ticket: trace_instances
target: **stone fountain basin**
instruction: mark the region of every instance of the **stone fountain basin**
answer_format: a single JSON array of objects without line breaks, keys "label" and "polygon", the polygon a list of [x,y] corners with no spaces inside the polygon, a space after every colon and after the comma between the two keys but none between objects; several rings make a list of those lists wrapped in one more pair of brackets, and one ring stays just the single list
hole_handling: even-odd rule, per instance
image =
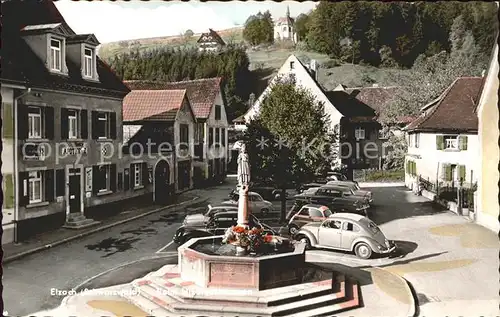
[{"label": "stone fountain basin", "polygon": [[263,290],[297,284],[301,282],[305,260],[305,243],[295,244],[291,251],[266,255],[242,256],[236,256],[229,245],[227,247],[229,251],[224,254],[210,251],[210,247],[219,247],[224,245],[222,242],[223,236],[193,238],[178,248],[180,279],[191,281],[200,287],[213,288],[226,288],[252,290]]}]

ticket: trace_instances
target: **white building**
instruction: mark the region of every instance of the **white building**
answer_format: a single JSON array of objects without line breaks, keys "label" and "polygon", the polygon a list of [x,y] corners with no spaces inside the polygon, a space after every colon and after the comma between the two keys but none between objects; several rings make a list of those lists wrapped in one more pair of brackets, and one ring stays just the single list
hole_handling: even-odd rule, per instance
[{"label": "white building", "polygon": [[478,121],[474,111],[476,105],[479,99],[484,79],[480,77],[464,77],[457,79],[445,90],[441,96],[422,108],[422,114],[406,127],[408,142],[408,153],[405,159],[406,172],[405,177],[406,185],[411,188],[416,185],[418,175],[433,183],[439,182],[440,186],[456,185],[462,180],[465,187],[477,182],[479,176],[478,169],[479,160],[478,133]]},{"label": "white building", "polygon": [[498,44],[496,44],[492,56],[490,66],[481,97],[476,111],[479,122],[478,134],[479,140],[479,161],[478,174],[479,180],[477,194],[477,204],[475,210],[476,215],[475,220],[480,224],[496,232],[500,231],[500,225],[498,219],[500,211],[498,198],[499,190],[498,184],[499,178],[498,162],[500,161],[500,152],[498,143],[499,137],[499,131],[498,126],[499,118],[498,97],[499,81],[498,74],[499,70],[498,55]]},{"label": "white building", "polygon": [[290,40],[297,44],[297,35],[294,28],[294,24],[295,20],[292,18],[290,16],[289,8],[287,8],[286,16],[278,19],[274,22],[274,40]]}]

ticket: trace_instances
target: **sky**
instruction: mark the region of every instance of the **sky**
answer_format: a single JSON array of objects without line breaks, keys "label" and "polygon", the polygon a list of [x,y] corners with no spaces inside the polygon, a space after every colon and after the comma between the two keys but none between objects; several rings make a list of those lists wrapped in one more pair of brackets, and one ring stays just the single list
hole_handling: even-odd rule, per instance
[{"label": "sky", "polygon": [[159,0],[147,1],[114,2],[108,1],[82,1],[60,0],[54,3],[71,28],[78,34],[94,33],[98,39],[102,43],[143,38],[178,35],[189,29],[196,33],[207,32],[209,27],[217,31],[243,25],[246,20],[250,15],[269,10],[274,18],[285,16],[288,5],[290,9],[290,15],[294,17],[302,13],[307,13],[315,7],[318,2],[308,1],[303,2],[287,1],[280,2],[268,1],[249,1],[245,2],[239,1],[224,2],[210,1],[206,2],[192,1],[187,2],[175,1],[164,2]]}]

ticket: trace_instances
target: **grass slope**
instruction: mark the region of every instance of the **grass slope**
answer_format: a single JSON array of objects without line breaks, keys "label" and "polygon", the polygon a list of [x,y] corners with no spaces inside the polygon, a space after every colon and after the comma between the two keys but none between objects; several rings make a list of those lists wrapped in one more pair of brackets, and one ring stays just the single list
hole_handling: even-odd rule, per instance
[{"label": "grass slope", "polygon": [[[290,54],[295,54],[300,60],[306,64],[312,59],[317,60],[321,67],[318,80],[328,90],[335,88],[339,84],[343,84],[349,87],[365,87],[374,84],[381,86],[391,86],[399,84],[393,78],[396,73],[405,73],[405,70],[377,68],[369,66],[345,64],[340,66],[325,68],[320,65],[331,61],[327,55],[312,52],[297,50],[293,48],[287,47],[286,43],[278,43],[268,48],[248,49],[247,52],[250,62],[250,68],[256,75],[259,79],[259,83],[255,90],[257,95],[266,87],[267,83],[275,74]],[[115,55],[135,49],[144,50],[155,48],[168,47],[189,47],[196,46],[196,42],[201,34],[195,34],[189,38],[181,36],[172,36],[132,40],[103,44],[99,50],[99,54],[102,58],[107,59],[111,58]],[[241,43],[243,39],[242,35],[243,27],[236,27],[234,28],[217,31],[226,43]]]}]

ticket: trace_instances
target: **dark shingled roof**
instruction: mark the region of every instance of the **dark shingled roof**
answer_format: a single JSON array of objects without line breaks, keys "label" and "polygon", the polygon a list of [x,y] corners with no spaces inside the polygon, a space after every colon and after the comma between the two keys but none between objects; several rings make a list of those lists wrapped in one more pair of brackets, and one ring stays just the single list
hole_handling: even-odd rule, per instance
[{"label": "dark shingled roof", "polygon": [[363,102],[353,97],[344,91],[327,91],[325,94],[332,103],[343,116],[348,117],[375,117],[377,112],[373,109]]},{"label": "dark shingled roof", "polygon": [[206,41],[202,40],[204,36],[211,36],[213,40],[217,42],[219,44],[224,46],[226,44],[222,38],[217,32],[212,29],[209,29],[209,32],[203,33],[201,34],[199,40],[198,38],[197,43],[201,43]]},{"label": "dark shingled roof", "polygon": [[398,88],[399,87],[364,87],[360,88],[347,88],[345,91],[360,101],[374,109],[378,114],[382,111],[385,104],[392,99]]},{"label": "dark shingled roof", "polygon": [[217,96],[222,88],[221,82],[223,78],[217,77],[215,78],[210,78],[176,82],[147,81],[143,80],[135,80],[125,81],[125,84],[132,90],[169,90],[173,89],[180,90],[185,89],[187,93],[192,108],[196,118],[205,119],[209,116],[211,109],[215,102]]},{"label": "dark shingled roof", "polygon": [[407,126],[405,130],[412,131],[458,131],[477,132],[478,128],[478,120],[477,115],[473,112],[479,100],[483,84],[484,77],[462,77],[455,80],[446,90],[438,101],[427,109],[416,119]]},{"label": "dark shingled roof", "polygon": [[[45,61],[40,59],[21,36],[21,31],[25,26],[61,23],[67,25],[62,16],[52,1],[46,0],[18,1],[10,0],[2,2],[2,50],[1,63],[2,68],[0,78],[1,82],[6,82],[24,84],[36,88],[73,91],[122,97],[130,91],[107,65],[97,57],[97,71],[99,78],[98,82],[83,80],[81,73],[80,66],[67,56],[66,63],[68,70],[68,77],[51,73],[45,65]],[[72,33],[76,35],[70,28],[66,27]]]}]

